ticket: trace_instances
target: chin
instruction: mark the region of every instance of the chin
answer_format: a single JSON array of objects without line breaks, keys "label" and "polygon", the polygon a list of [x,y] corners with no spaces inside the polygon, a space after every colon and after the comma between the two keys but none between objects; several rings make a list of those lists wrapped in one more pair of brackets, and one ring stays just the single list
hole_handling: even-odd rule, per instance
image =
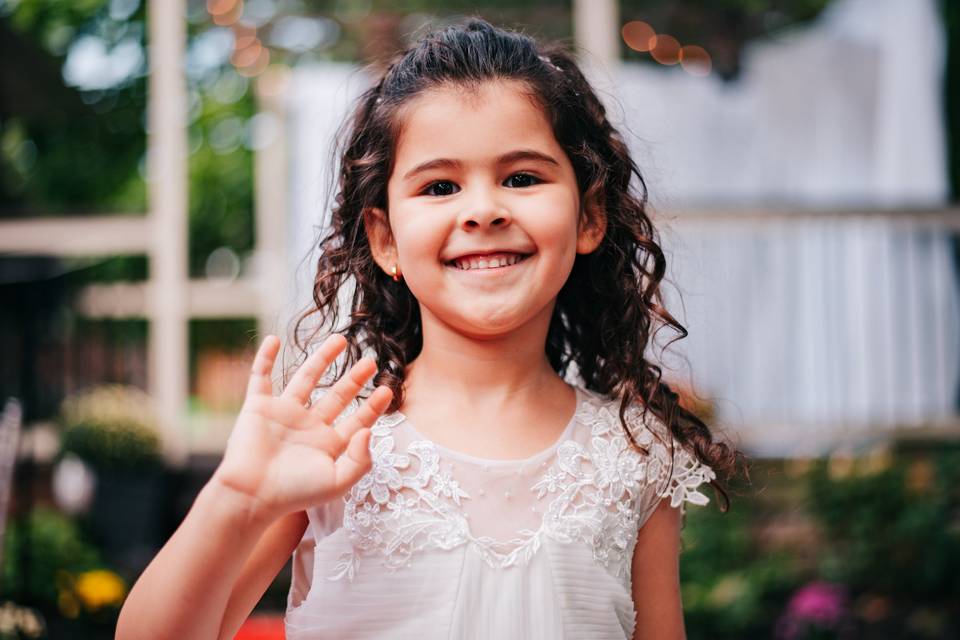
[{"label": "chin", "polygon": [[531,320],[518,317],[513,314],[498,313],[491,314],[478,314],[462,315],[450,324],[459,332],[470,337],[480,339],[495,339],[513,332],[518,329]]}]

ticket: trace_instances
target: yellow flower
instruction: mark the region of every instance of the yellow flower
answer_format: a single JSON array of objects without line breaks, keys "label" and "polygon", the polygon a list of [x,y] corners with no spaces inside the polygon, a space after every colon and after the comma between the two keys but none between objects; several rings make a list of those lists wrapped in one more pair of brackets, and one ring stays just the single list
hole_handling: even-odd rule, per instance
[{"label": "yellow flower", "polygon": [[104,606],[120,606],[126,594],[126,585],[120,576],[110,570],[93,570],[82,573],[78,576],[75,586],[75,591],[77,595],[87,609],[95,611]]}]

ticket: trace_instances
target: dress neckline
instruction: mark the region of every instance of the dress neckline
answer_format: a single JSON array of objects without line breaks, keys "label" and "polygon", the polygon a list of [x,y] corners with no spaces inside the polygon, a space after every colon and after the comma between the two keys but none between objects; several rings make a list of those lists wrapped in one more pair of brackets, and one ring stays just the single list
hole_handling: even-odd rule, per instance
[{"label": "dress neckline", "polygon": [[401,419],[398,424],[405,424],[417,440],[425,441],[448,457],[465,462],[486,467],[522,467],[538,463],[552,455],[561,444],[569,438],[576,424],[578,415],[585,396],[579,386],[570,385],[575,393],[575,405],[573,413],[557,439],[548,447],[526,458],[518,459],[483,458],[446,447],[437,443],[419,432],[408,417],[398,410],[391,414]]}]

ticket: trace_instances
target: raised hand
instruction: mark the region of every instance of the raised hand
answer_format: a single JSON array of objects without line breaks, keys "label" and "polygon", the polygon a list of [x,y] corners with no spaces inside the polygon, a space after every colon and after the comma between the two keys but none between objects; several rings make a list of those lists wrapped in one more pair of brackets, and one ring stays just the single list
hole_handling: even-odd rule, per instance
[{"label": "raised hand", "polygon": [[267,336],[256,354],[244,403],[228,442],[224,457],[214,475],[214,480],[250,499],[250,506],[257,516],[273,519],[340,496],[369,470],[371,462],[368,446],[371,426],[389,405],[393,395],[388,387],[378,387],[357,411],[332,426],[335,418],[346,408],[376,369],[375,361],[363,357],[344,376],[310,407],[306,406],[317,381],[346,345],[345,337],[333,335],[308,357],[279,396],[274,396],[270,376],[281,342],[274,336]]}]

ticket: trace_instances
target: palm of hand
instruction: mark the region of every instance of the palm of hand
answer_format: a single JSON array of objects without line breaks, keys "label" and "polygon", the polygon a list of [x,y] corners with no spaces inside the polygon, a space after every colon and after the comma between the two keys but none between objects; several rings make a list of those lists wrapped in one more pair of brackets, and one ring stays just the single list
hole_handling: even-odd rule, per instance
[{"label": "palm of hand", "polygon": [[390,389],[378,388],[355,413],[330,426],[376,369],[370,359],[361,360],[310,408],[304,406],[319,377],[346,344],[341,336],[333,336],[303,363],[281,395],[273,396],[269,375],[280,343],[267,337],[256,357],[246,398],[227,445],[223,460],[215,475],[224,485],[250,498],[256,508],[274,517],[336,498],[353,485],[370,467],[369,428],[390,402]]},{"label": "palm of hand", "polygon": [[[287,410],[292,415],[301,414],[298,418],[306,423],[307,410],[284,398],[272,398],[252,401],[253,408],[244,407],[239,416],[224,456],[224,473],[237,478],[234,487],[267,503],[294,503],[312,499],[322,500],[330,498],[335,482],[334,468],[335,454],[327,442],[311,442],[300,433],[269,417],[270,410]],[[264,410],[263,404],[268,402],[287,405]],[[329,425],[315,425],[314,429],[328,429]]]}]

